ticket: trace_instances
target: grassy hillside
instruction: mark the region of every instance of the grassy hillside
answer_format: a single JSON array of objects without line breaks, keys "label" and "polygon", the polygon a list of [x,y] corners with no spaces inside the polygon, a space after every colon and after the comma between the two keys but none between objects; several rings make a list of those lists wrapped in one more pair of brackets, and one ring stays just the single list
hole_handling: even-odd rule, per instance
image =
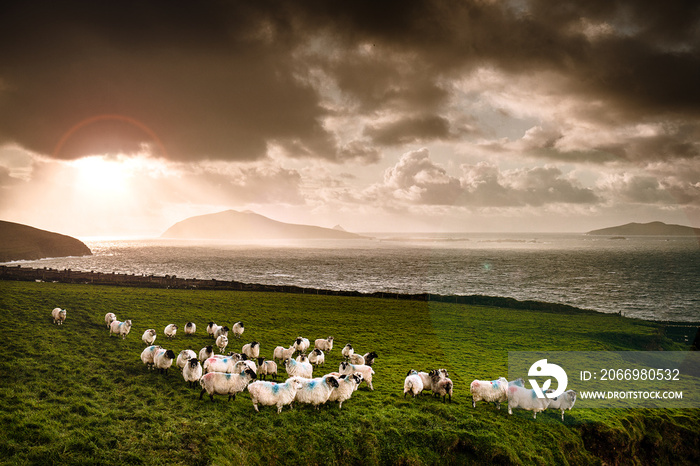
[{"label": "grassy hillside", "polygon": [[35,228],[25,225],[0,220],[0,262],[5,262],[17,260],[31,260],[49,257],[57,257],[91,255],[90,249],[78,239],[72,237]]},{"label": "grassy hillside", "polygon": [[[696,410],[575,410],[562,422],[557,412],[548,412],[533,420],[529,412],[517,411],[511,416],[484,404],[472,409],[468,386],[472,378],[493,378],[506,374],[508,350],[574,350],[679,349],[651,323],[609,315],[554,313],[447,304],[360,298],[265,293],[162,290],[0,281],[0,338],[5,352],[0,364],[0,458],[9,464],[291,464],[362,464],[385,463],[426,464],[463,462],[532,464],[645,463],[651,462],[696,464],[700,458],[700,413]],[[157,328],[158,343],[177,352],[188,347],[196,351],[210,343],[204,328],[209,320],[230,325],[240,319],[247,325],[241,341],[229,344],[234,351],[253,339],[261,342],[261,353],[269,358],[275,345],[289,345],[299,334],[312,340],[333,334],[336,346],[327,357],[326,372],[337,370],[342,345],[349,342],[360,352],[377,351],[373,392],[363,385],[339,411],[336,404],[317,410],[299,405],[278,415],[270,406],[255,414],[246,391],[233,402],[198,400],[199,391],[189,389],[176,368],[166,376],[147,371],[139,359],[144,329]],[[414,400],[402,398],[403,380],[408,368],[425,369],[447,367],[456,387],[452,405],[424,395]],[[132,318],[135,327],[125,341],[108,335],[103,314],[112,311],[121,320]],[[68,309],[66,324],[59,327],[51,324],[50,310],[57,306]],[[167,341],[162,332],[167,323],[177,323],[181,329],[173,341]],[[188,319],[198,323],[197,336],[186,337],[183,330]]]}]

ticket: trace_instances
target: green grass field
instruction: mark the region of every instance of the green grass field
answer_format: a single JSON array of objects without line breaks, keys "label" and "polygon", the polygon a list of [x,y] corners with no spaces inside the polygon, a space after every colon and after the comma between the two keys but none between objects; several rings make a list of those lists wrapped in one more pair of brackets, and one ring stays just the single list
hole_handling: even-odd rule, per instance
[{"label": "green grass field", "polygon": [[[5,351],[0,363],[0,460],[5,464],[377,464],[495,463],[510,464],[649,464],[700,464],[700,410],[572,410],[563,423],[558,413],[552,410],[533,419],[529,412],[518,410],[511,416],[483,403],[472,409],[469,383],[474,379],[491,379],[506,375],[508,350],[685,350],[665,337],[655,323],[587,312],[561,313],[394,300],[273,293],[168,290],[0,281],[0,340]],[[228,325],[242,319],[246,329],[240,342],[232,338],[228,350],[240,351],[242,344],[255,340],[261,342],[261,355],[270,358],[275,345],[289,346],[299,334],[312,340],[333,335],[336,343],[323,370],[314,370],[315,375],[338,370],[341,346],[349,342],[360,352],[377,351],[373,392],[364,385],[342,407],[328,405],[319,410],[297,404],[278,415],[272,406],[255,413],[246,391],[229,403],[222,395],[213,403],[206,397],[199,401],[199,389],[189,389],[175,365],[166,376],[147,370],[138,357],[144,347],[140,337],[147,327],[158,330],[157,343],[176,352],[189,348],[197,351],[211,342],[204,329],[209,320]],[[446,367],[455,385],[453,403],[444,403],[431,396],[403,399],[403,379],[410,368],[424,370]],[[125,340],[110,335],[104,322],[105,312],[114,312],[119,320],[132,319],[134,328]],[[55,306],[69,310],[64,326],[53,326],[50,313]],[[167,342],[162,329],[170,322],[181,326],[175,339]],[[184,336],[184,323],[194,321],[198,327],[196,336]]]}]

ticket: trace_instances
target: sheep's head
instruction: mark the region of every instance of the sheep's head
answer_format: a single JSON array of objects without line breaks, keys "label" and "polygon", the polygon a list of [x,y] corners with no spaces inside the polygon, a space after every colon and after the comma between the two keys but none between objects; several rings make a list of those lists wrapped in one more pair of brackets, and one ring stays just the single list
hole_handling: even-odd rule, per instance
[{"label": "sheep's head", "polygon": [[246,368],[244,371],[245,374],[252,379],[255,380],[257,377],[256,373],[250,368]]},{"label": "sheep's head", "polygon": [[165,356],[170,359],[174,359],[176,357],[174,352],[172,350],[168,350],[165,352]]},{"label": "sheep's head", "polygon": [[251,344],[251,348],[254,348],[255,346],[259,346],[259,342],[255,341],[254,340]]},{"label": "sheep's head", "polygon": [[333,388],[338,388],[339,386],[338,380],[335,377],[331,376],[326,379],[326,384]]},{"label": "sheep's head", "polygon": [[363,377],[361,373],[356,373],[351,376],[355,381],[358,386],[363,380]]},{"label": "sheep's head", "polygon": [[199,364],[199,362],[197,358],[190,358],[188,362],[190,367],[193,369],[197,367]]},{"label": "sheep's head", "polygon": [[413,369],[412,369],[408,371],[407,376],[412,375],[417,375],[417,371]]},{"label": "sheep's head", "polygon": [[257,361],[258,366],[264,365],[263,364],[265,360],[265,358],[263,357],[259,357],[258,356]]}]

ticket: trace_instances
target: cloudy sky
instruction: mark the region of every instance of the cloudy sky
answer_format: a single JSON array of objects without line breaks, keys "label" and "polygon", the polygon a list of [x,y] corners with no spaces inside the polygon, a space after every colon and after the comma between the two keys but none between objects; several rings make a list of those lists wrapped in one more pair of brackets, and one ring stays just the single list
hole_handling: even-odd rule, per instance
[{"label": "cloudy sky", "polygon": [[351,231],[537,231],[578,232],[630,222],[664,221],[700,227],[700,3],[692,0],[470,1],[159,1],[2,2],[0,22],[0,218],[79,236],[156,235],[186,217],[229,209],[251,210],[281,221],[329,226],[340,224]]}]

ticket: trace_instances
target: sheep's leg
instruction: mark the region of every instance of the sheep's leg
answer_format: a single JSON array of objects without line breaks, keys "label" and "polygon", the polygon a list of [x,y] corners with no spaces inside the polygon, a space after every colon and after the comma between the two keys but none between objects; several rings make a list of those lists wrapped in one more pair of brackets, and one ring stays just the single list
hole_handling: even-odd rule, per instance
[{"label": "sheep's leg", "polygon": [[476,407],[476,403],[473,399],[472,401],[472,405],[474,409]]},{"label": "sheep's leg", "polygon": [[206,389],[202,389],[200,393],[199,400],[202,400],[203,395],[206,391]]},{"label": "sheep's leg", "polygon": [[508,410],[508,414],[511,415],[512,415],[512,409],[510,405],[509,404]]}]

